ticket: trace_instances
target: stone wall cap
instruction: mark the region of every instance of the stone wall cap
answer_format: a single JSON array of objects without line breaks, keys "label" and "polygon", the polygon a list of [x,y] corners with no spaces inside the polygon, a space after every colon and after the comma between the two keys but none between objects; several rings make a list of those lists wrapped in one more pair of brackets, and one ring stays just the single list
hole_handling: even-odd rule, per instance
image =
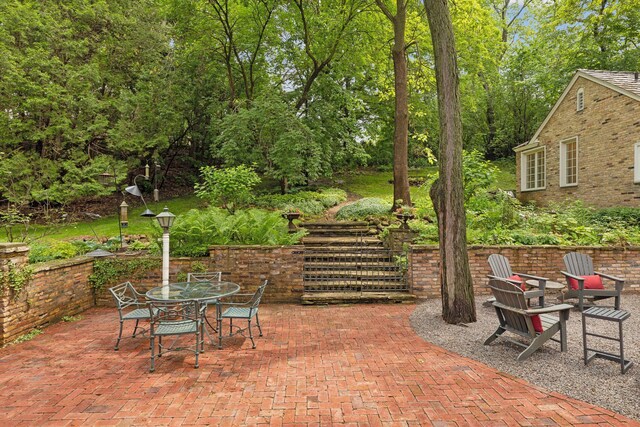
[{"label": "stone wall cap", "polygon": [[235,250],[250,249],[263,249],[263,250],[288,248],[295,249],[304,248],[304,245],[298,244],[300,245],[217,245],[209,246],[208,250],[221,249],[231,249]]},{"label": "stone wall cap", "polygon": [[[640,246],[585,246],[569,245],[565,246],[555,245],[468,245],[466,249],[505,249],[503,250],[512,249],[524,249],[528,248],[533,249],[555,249],[567,251],[583,251],[596,250],[600,251],[604,250],[613,251],[624,251],[628,250],[632,251],[636,251],[640,250]],[[413,244],[410,246],[412,250],[427,250],[438,249],[440,246],[433,244]]]},{"label": "stone wall cap", "polygon": [[25,243],[21,242],[3,242],[5,243],[0,243],[0,253],[25,252],[30,250],[29,245]]},{"label": "stone wall cap", "polygon": [[94,259],[83,256],[79,256],[77,257],[60,260],[54,260],[35,264],[31,264],[34,268],[34,272],[48,271],[79,265],[93,263]]}]

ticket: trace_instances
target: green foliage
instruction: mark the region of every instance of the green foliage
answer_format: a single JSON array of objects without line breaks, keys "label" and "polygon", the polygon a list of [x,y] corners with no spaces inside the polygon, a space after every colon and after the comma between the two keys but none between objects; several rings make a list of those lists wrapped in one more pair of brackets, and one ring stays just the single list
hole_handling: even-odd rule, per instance
[{"label": "green foliage", "polygon": [[214,167],[208,166],[201,168],[201,182],[195,185],[195,192],[198,197],[208,200],[215,205],[226,209],[232,213],[237,209],[244,207],[252,201],[253,197],[253,190],[256,185],[260,183],[260,179],[252,167],[248,167],[244,165],[222,169],[218,169]]},{"label": "green foliage", "polygon": [[386,216],[390,215],[391,209],[391,203],[388,203],[381,199],[377,198],[363,198],[341,208],[336,214],[336,219],[344,220],[345,219],[365,219],[371,216]]},{"label": "green foliage", "polygon": [[94,268],[93,272],[88,279],[93,288],[98,291],[109,285],[114,285],[121,281],[141,279],[152,269],[159,268],[162,260],[150,258],[137,258],[129,260],[119,258],[117,259],[112,259],[98,260],[94,261]]},{"label": "green foliage", "polygon": [[27,238],[29,234],[30,216],[20,213],[20,211],[14,207],[8,206],[6,210],[0,212],[0,223],[4,228],[7,240],[9,242],[19,241],[24,242]]},{"label": "green foliage", "polygon": [[270,212],[257,209],[239,210],[233,215],[216,208],[211,208],[204,210],[192,210],[177,219],[171,231],[171,253],[176,256],[206,256],[210,245],[289,245],[297,243],[305,232],[303,230],[293,234],[288,234],[287,221],[282,218],[278,212]]},{"label": "green foliage", "polygon": [[29,332],[20,336],[11,342],[11,344],[17,344],[28,341],[43,333],[43,331],[39,329],[34,329]]},{"label": "green foliage", "polygon": [[273,97],[258,99],[247,108],[241,108],[237,113],[226,116],[220,124],[221,133],[216,142],[220,149],[221,154],[230,164],[254,164],[262,172],[268,176],[292,185],[305,183],[309,179],[317,179],[322,169],[322,151],[312,131],[295,112],[292,108],[281,100]]},{"label": "green foliage", "polygon": [[76,315],[78,316],[64,316],[60,319],[64,322],[74,322],[78,321],[82,319],[82,316],[80,315]]},{"label": "green foliage", "polygon": [[303,191],[281,195],[267,195],[256,198],[255,205],[260,207],[285,210],[290,209],[298,209],[303,213],[309,215],[318,215],[328,208],[347,200],[347,196],[344,190],[336,188],[327,188],[314,191]]},{"label": "green foliage", "polygon": [[29,262],[30,264],[44,262],[56,259],[64,259],[71,258],[80,254],[78,245],[71,242],[54,240],[43,242],[35,242],[30,245]]},{"label": "green foliage", "polygon": [[[467,205],[467,239],[470,244],[497,245],[548,245],[627,246],[640,244],[640,226],[635,222],[640,214],[640,209],[629,208],[597,210],[586,207],[579,203],[550,206],[542,209],[531,206],[523,206],[515,199],[500,191],[493,195],[474,196]],[[438,225],[421,221],[411,221],[411,228],[418,233],[417,242],[425,244],[436,244],[438,240]]]},{"label": "green foliage", "polygon": [[33,276],[34,268],[28,265],[19,267],[12,261],[9,261],[6,265],[6,271],[0,273],[0,288],[8,287],[13,293],[13,297],[16,298],[27,284],[29,283]]}]

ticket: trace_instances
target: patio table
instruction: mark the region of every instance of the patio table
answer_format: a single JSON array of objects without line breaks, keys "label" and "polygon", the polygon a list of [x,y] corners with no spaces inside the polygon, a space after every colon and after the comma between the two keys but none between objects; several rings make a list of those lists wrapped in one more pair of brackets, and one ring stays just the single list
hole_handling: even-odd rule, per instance
[{"label": "patio table", "polygon": [[[151,300],[180,302],[181,301],[197,301],[199,305],[204,304],[215,303],[216,307],[216,324],[217,328],[212,326],[207,318],[205,309],[204,319],[209,326],[215,331],[220,330],[222,321],[220,299],[221,298],[235,294],[240,290],[240,286],[232,282],[224,281],[195,281],[191,282],[185,282],[171,283],[166,287],[161,286],[150,289],[145,296]],[[213,340],[208,331],[206,331],[212,344],[214,344]]]}]

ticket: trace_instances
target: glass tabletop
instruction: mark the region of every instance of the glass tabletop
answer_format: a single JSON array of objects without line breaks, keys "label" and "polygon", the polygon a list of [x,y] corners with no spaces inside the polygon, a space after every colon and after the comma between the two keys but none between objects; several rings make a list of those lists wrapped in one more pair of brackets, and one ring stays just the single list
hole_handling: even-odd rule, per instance
[{"label": "glass tabletop", "polygon": [[237,293],[240,289],[239,285],[231,282],[221,281],[194,281],[188,282],[171,283],[167,288],[161,286],[153,288],[146,293],[147,298],[154,300],[167,301],[175,301],[198,300],[204,301],[209,300],[213,300]]}]

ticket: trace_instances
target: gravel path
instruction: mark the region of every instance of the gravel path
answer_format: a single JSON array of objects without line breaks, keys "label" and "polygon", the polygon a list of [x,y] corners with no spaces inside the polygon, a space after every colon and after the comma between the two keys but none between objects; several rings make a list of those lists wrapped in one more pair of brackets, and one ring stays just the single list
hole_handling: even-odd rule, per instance
[{"label": "gravel path", "polygon": [[[448,325],[441,319],[441,300],[428,300],[418,306],[410,318],[415,331],[426,340],[453,352],[484,363],[508,374],[521,378],[541,387],[612,410],[623,415],[640,420],[640,295],[623,295],[621,307],[633,314],[624,323],[625,358],[634,361],[634,366],[624,375],[620,375],[620,364],[602,359],[593,359],[587,367],[583,363],[582,329],[581,314],[575,309],[571,310],[568,326],[568,352],[561,353],[559,343],[548,341],[525,362],[517,362],[516,357],[523,349],[500,337],[489,346],[483,346],[484,340],[494,332],[499,324],[493,308],[483,306],[486,296],[477,297],[476,305],[478,322],[466,325]],[[588,331],[617,337],[617,324],[588,318]],[[589,336],[589,346],[616,352],[618,347],[615,343]],[[604,306],[609,303],[605,300],[597,303]],[[520,338],[512,334],[505,333],[512,338]]]}]

